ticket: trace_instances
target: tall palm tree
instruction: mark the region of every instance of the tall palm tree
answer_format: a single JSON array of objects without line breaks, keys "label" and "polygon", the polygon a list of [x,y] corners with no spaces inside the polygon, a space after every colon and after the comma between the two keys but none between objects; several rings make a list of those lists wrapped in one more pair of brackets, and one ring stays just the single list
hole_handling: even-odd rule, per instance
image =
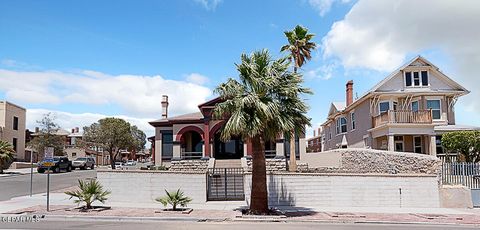
[{"label": "tall palm tree", "polygon": [[[253,152],[252,173],[252,185],[250,211],[257,214],[263,214],[268,212],[268,202],[266,176],[266,167],[264,141],[274,141],[279,134],[290,130],[299,129],[309,123],[309,119],[305,116],[307,107],[301,99],[293,97],[308,91],[309,90],[301,87],[301,77],[289,71],[289,62],[287,58],[272,60],[267,50],[261,50],[249,55],[241,54],[241,63],[236,65],[239,75],[239,81],[231,78],[217,87],[215,91],[224,101],[216,105],[214,112],[214,117],[227,119],[221,133],[221,139],[226,140],[233,136],[238,136],[252,141]],[[289,106],[295,109],[284,109]]]},{"label": "tall palm tree", "polygon": [[[297,73],[298,68],[302,67],[306,61],[311,59],[311,51],[316,48],[316,43],[310,40],[316,35],[308,33],[308,29],[298,24],[293,30],[289,31],[285,31],[284,33],[288,41],[288,44],[281,47],[281,53],[286,51],[290,52],[287,58],[293,59],[294,67],[294,72]],[[295,133],[299,133],[294,130],[290,130],[289,134],[290,150],[290,158],[289,171],[296,171],[297,169],[295,150]]]},{"label": "tall palm tree", "polygon": [[12,161],[13,161],[15,152],[12,146],[9,142],[7,142],[0,140],[0,174],[4,174],[3,173],[4,168],[8,168],[8,167]]}]

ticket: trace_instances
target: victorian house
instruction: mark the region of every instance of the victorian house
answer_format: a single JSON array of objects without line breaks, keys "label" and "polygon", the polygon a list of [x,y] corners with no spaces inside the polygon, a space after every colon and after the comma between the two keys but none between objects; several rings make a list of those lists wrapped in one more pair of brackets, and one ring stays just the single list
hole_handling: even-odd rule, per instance
[{"label": "victorian house", "polygon": [[456,124],[454,105],[460,97],[469,93],[469,91],[443,73],[438,68],[423,57],[418,56],[392,73],[355,101],[353,97],[353,81],[349,81],[346,85],[346,102],[333,102],[330,107],[327,119],[322,125],[322,151],[340,148],[366,148],[419,153],[434,155],[444,153],[441,144],[441,135],[446,132],[461,130],[470,130],[479,128]]},{"label": "victorian house", "polygon": [[[152,142],[152,158],[156,165],[167,164],[172,160],[195,159],[208,159],[213,158],[216,160],[233,160],[252,155],[252,143],[248,140],[243,140],[239,138],[232,138],[226,142],[220,141],[220,134],[224,121],[222,120],[216,120],[212,118],[212,112],[216,104],[222,101],[220,98],[215,98],[198,106],[198,112],[171,117],[168,116],[168,96],[164,95],[162,99],[162,118],[148,123],[155,127],[155,136],[148,139]],[[265,143],[265,153],[267,158],[280,158],[289,157],[289,141],[279,137],[275,142],[269,142]],[[296,154],[298,159],[306,150],[304,135],[296,136]]]}]

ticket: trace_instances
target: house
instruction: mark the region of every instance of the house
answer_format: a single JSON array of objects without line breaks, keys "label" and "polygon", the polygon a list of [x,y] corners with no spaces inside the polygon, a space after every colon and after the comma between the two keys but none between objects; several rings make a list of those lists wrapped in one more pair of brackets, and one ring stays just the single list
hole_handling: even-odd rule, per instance
[{"label": "house", "polygon": [[[155,127],[155,137],[148,140],[152,143],[153,160],[157,166],[172,160],[193,159],[206,159],[213,158],[216,160],[233,160],[248,156],[252,154],[252,145],[251,141],[238,138],[233,138],[225,142],[220,140],[220,134],[224,121],[222,120],[216,120],[212,118],[212,112],[216,104],[222,101],[220,98],[215,98],[198,106],[199,111],[194,113],[185,114],[173,117],[168,117],[168,96],[164,95],[162,99],[162,118],[148,123]],[[265,153],[267,158],[280,158],[289,157],[289,142],[280,136],[275,142],[265,142]],[[296,155],[298,159],[301,154],[305,152],[305,145],[304,134],[296,136]]]},{"label": "house", "polygon": [[15,156],[15,161],[24,161],[28,160],[30,156],[25,156],[25,147],[26,113],[26,109],[14,104],[7,101],[0,101],[0,140],[2,140],[11,143],[16,153]]},{"label": "house", "polygon": [[322,148],[322,134],[321,127],[316,130],[313,130],[313,136],[307,139],[307,146],[306,151],[307,153],[316,152],[320,152]]},{"label": "house", "polygon": [[346,83],[346,102],[333,102],[330,107],[327,119],[322,125],[324,138],[322,145],[323,150],[329,150],[339,148],[367,148],[420,153],[434,155],[444,153],[441,144],[441,133],[459,130],[470,130],[479,128],[456,124],[454,106],[460,97],[470,92],[440,71],[437,67],[423,57],[419,56],[399,68],[377,84],[357,100],[353,100],[353,80]]}]

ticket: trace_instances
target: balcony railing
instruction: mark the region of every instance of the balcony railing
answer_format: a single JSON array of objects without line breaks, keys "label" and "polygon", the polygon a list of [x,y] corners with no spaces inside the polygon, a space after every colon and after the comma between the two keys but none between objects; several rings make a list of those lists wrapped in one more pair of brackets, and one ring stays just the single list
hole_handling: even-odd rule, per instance
[{"label": "balcony railing", "polygon": [[379,115],[374,117],[373,118],[373,127],[377,127],[384,124],[403,124],[401,123],[408,124],[432,124],[432,114],[431,110],[421,110],[417,111],[407,110],[390,110]]},{"label": "balcony railing", "polygon": [[181,154],[181,158],[186,160],[201,159],[203,155],[203,153],[201,152],[190,152],[182,151]]}]

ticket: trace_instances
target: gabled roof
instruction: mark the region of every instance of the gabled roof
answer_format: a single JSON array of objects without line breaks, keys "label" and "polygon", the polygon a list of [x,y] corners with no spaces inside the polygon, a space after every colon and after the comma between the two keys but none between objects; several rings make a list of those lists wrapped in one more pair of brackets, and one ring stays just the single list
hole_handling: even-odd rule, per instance
[{"label": "gabled roof", "polygon": [[166,119],[160,119],[149,122],[150,124],[154,123],[163,122],[175,121],[184,120],[199,120],[203,119],[203,114],[200,112],[196,112],[194,113],[190,113],[176,116],[170,117]]},{"label": "gabled roof", "polygon": [[346,107],[346,103],[344,102],[332,102],[330,108],[328,115],[329,116],[338,112],[339,112],[343,111]]}]

